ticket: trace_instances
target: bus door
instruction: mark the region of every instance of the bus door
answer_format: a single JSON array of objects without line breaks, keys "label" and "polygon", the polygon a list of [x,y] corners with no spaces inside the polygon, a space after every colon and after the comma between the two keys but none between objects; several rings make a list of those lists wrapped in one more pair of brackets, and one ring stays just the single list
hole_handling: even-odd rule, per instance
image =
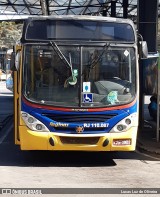
[{"label": "bus door", "polygon": [[20,116],[19,118],[20,110],[19,100],[20,96],[20,72],[21,74],[20,69],[23,69],[20,67],[21,63],[20,59],[21,53],[21,47],[19,46],[17,47],[16,45],[16,49],[11,58],[11,67],[13,74],[13,87],[14,103],[14,126],[15,140],[15,144],[20,144],[19,132],[19,128]]}]

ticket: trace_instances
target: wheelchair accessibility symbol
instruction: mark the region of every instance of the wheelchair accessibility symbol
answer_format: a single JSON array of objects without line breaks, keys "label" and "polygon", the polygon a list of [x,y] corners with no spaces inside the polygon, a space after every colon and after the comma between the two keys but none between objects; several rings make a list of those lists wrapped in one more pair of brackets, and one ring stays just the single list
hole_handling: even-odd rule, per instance
[{"label": "wheelchair accessibility symbol", "polygon": [[83,102],[85,103],[89,103],[93,102],[93,94],[89,93],[87,94],[83,94]]}]

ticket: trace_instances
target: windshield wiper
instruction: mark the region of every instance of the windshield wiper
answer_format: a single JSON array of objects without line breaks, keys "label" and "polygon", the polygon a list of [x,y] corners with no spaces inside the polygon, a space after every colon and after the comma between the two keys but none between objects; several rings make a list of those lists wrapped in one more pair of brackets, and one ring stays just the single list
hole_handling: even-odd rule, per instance
[{"label": "windshield wiper", "polygon": [[106,50],[108,50],[108,49],[110,45],[111,44],[106,43],[103,47],[103,49],[101,53],[100,55],[99,53],[98,57],[95,57],[90,63],[90,64],[89,68],[92,69],[94,68],[101,58]]},{"label": "windshield wiper", "polygon": [[64,63],[68,63],[67,64],[71,69],[71,65],[70,64],[64,55],[55,42],[50,41],[50,43],[52,47],[60,58],[62,60],[63,60]]},{"label": "windshield wiper", "polygon": [[77,83],[77,79],[73,72],[73,69],[71,57],[71,53],[69,53],[69,58],[70,62],[69,63],[65,56],[55,42],[50,41],[50,43],[52,47],[60,58],[64,63],[64,64],[68,63],[67,64],[69,67],[71,71],[71,75],[73,75],[67,79],[67,82],[71,85],[75,85]]}]

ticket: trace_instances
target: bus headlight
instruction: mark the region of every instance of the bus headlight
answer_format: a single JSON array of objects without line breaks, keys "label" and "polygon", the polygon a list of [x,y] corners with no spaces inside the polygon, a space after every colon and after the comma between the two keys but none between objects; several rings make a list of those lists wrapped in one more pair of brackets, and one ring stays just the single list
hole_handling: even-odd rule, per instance
[{"label": "bus headlight", "polygon": [[34,131],[49,132],[48,128],[41,122],[34,117],[29,114],[25,112],[21,111],[21,114],[22,118],[26,124],[28,128]]},{"label": "bus headlight", "polygon": [[34,118],[33,117],[29,117],[27,121],[29,121],[27,122],[31,124],[34,123]]},{"label": "bus headlight", "polygon": [[131,114],[130,116],[128,116],[119,122],[111,129],[110,133],[120,132],[124,132],[128,130],[129,129],[134,126],[138,126],[138,117],[137,113],[135,113]]},{"label": "bus headlight", "polygon": [[120,124],[117,125],[117,130],[119,131],[123,131],[126,127],[126,125]]}]

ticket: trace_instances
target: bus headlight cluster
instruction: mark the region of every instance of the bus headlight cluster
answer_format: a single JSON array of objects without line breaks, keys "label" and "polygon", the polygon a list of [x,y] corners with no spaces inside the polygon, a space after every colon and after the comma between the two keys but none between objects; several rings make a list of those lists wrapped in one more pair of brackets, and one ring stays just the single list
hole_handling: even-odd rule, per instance
[{"label": "bus headlight cluster", "polygon": [[41,122],[34,117],[29,114],[25,112],[21,111],[21,114],[22,118],[26,124],[28,128],[34,131],[38,131],[45,132],[43,131],[47,132],[46,131],[48,132],[49,131],[47,127]]},{"label": "bus headlight cluster", "polygon": [[119,122],[111,129],[110,133],[118,132],[122,132],[126,131],[132,127],[133,126],[137,126],[138,124],[138,118],[137,113],[134,113],[129,116],[125,118]]}]

